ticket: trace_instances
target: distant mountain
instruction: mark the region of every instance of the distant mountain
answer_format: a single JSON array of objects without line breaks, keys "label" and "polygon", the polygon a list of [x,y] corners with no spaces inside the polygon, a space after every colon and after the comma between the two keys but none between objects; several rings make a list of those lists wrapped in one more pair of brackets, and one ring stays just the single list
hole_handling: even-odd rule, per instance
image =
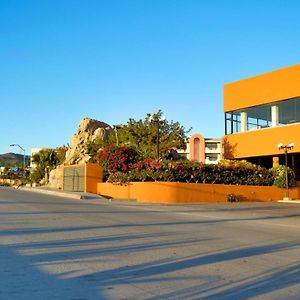
[{"label": "distant mountain", "polygon": [[[23,162],[24,156],[20,154],[11,153],[8,153],[4,154],[0,154],[0,166],[6,166],[4,165],[9,164],[12,166],[20,165],[21,167],[23,164]],[[30,160],[30,156],[25,156],[26,161],[26,165],[28,165]]]}]

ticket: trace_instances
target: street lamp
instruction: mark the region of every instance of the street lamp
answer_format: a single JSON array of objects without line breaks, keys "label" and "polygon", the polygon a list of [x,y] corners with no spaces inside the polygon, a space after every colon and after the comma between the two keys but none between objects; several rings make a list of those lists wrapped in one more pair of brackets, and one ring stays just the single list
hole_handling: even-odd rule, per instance
[{"label": "street lamp", "polygon": [[18,144],[13,144],[9,145],[12,147],[15,146],[19,147],[23,152],[23,175],[25,175],[25,164],[26,166],[25,159],[25,149]]},{"label": "street lamp", "polygon": [[294,143],[291,143],[287,145],[283,145],[282,143],[279,143],[277,147],[278,147],[279,150],[283,150],[285,155],[285,169],[286,189],[286,194],[285,196],[288,200],[289,196],[289,192],[288,179],[288,170],[287,159],[287,155],[288,151],[289,151],[294,148]]},{"label": "street lamp", "polygon": [[157,141],[156,139],[157,147],[157,161],[159,161],[160,155],[160,123],[165,121],[165,117],[163,116],[160,118],[159,116],[155,116],[151,115],[149,118],[149,120],[151,123],[155,123],[157,128]]},{"label": "street lamp", "polygon": [[113,129],[115,133],[116,143],[117,147],[119,145],[119,141],[118,130],[119,129],[123,128],[124,126],[123,124],[119,124],[117,125],[113,125]]}]

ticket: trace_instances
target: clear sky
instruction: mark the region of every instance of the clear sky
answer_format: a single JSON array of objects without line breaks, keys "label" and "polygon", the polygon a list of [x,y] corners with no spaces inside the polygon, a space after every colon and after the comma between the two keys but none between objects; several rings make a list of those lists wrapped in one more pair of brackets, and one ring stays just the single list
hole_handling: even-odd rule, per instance
[{"label": "clear sky", "polygon": [[84,117],[95,118],[111,125],[124,123],[130,118],[139,119],[162,108],[167,119],[178,121],[187,128],[193,127],[192,133],[201,133],[207,137],[218,137],[224,134],[223,97],[223,84],[295,64],[300,63],[300,0],[294,0],[107,0],[0,0],[0,92],[1,110],[0,153],[14,152],[21,153],[17,148],[8,147],[13,143],[18,143],[29,153],[31,147],[56,147],[69,142],[72,134],[76,132],[79,120]]}]

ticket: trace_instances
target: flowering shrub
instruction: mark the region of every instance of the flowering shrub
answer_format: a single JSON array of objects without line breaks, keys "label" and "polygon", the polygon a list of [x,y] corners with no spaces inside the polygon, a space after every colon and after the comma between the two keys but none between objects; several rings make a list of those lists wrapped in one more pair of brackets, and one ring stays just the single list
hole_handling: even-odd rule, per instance
[{"label": "flowering shrub", "polygon": [[140,157],[134,149],[123,147],[118,147],[110,145],[102,148],[99,152],[98,158],[101,164],[108,173],[107,182],[123,184],[133,181],[159,181],[178,182],[201,183],[231,184],[248,185],[273,185],[274,181],[274,172],[270,170],[252,164],[247,162],[233,161],[223,161],[216,165],[207,165],[200,163],[186,160],[178,161],[169,161],[167,160],[158,162],[150,159],[139,160]]},{"label": "flowering shrub", "polygon": [[98,160],[101,166],[103,166],[105,170],[106,170],[111,173],[122,172],[128,172],[133,164],[137,162],[139,160],[139,156],[138,154],[134,149],[125,147],[120,147],[113,145],[104,146],[104,147],[98,151]]},{"label": "flowering shrub", "polygon": [[[108,174],[107,181],[112,183],[125,184],[132,181],[160,181],[179,182],[202,183],[230,184],[249,185],[256,185],[269,186],[274,184],[279,187],[285,187],[285,166],[280,166],[269,170],[264,168],[247,162],[239,161],[229,161],[225,160],[216,165],[207,165],[200,163],[186,160],[176,161],[165,160],[160,162],[150,159],[141,160],[140,156],[136,150],[126,147],[120,147],[113,145],[109,145],[103,147],[98,153],[98,160]],[[289,176],[289,186],[294,185],[295,178],[292,170],[288,168]]]},{"label": "flowering shrub", "polygon": [[166,168],[164,164],[150,159],[146,159],[138,162],[133,165],[133,168],[130,173],[130,181],[165,181],[165,174]]}]

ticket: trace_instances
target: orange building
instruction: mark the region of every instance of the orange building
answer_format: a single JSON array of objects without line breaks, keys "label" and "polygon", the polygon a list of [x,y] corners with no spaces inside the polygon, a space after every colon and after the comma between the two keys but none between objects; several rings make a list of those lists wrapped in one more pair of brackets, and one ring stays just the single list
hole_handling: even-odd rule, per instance
[{"label": "orange building", "polygon": [[225,138],[224,136],[224,154],[225,158],[236,159],[243,159],[267,167],[271,167],[276,164],[284,164],[284,156],[283,151],[279,149],[278,144],[288,145],[294,142],[294,147],[288,153],[288,165],[293,168],[298,179],[300,176],[300,64],[292,66],[224,85]]}]

